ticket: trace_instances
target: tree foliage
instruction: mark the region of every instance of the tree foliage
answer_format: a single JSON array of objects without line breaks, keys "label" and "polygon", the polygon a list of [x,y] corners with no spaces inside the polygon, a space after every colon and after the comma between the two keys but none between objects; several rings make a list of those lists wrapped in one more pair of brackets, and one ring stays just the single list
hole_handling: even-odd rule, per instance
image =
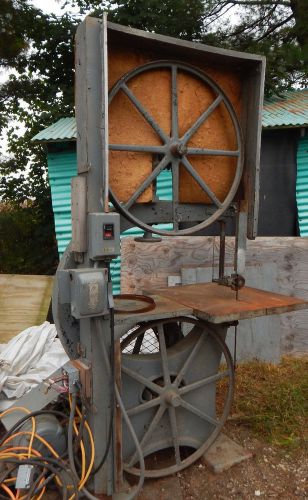
[{"label": "tree foliage", "polygon": [[[211,0],[208,2],[207,21],[205,27],[208,31],[204,35],[203,40],[224,47],[265,55],[267,59],[266,88],[266,94],[280,93],[285,90],[298,85],[306,86],[308,71],[307,67],[308,57],[308,0],[233,0],[223,1]],[[218,23],[223,17],[224,23]]]},{"label": "tree foliage", "polygon": [[0,137],[6,134],[8,143],[8,154],[0,156],[0,197],[4,200],[13,200],[19,204],[30,197],[38,207],[49,205],[48,216],[52,227],[50,196],[46,175],[46,154],[42,147],[31,142],[32,136],[61,117],[73,115],[74,111],[74,35],[78,24],[86,14],[100,16],[104,10],[108,10],[110,20],[126,25],[146,30],[229,48],[263,54],[267,57],[266,93],[269,94],[299,85],[307,85],[308,35],[308,11],[307,0],[164,0],[58,0],[64,8],[74,7],[79,9],[79,15],[64,12],[62,16],[48,15],[33,6],[29,0],[1,0],[0,5],[0,65],[9,71],[9,78],[0,87]]},{"label": "tree foliage", "polygon": [[0,54],[0,65],[3,66],[10,65],[21,52],[27,48],[27,44],[26,37],[23,25],[23,21],[31,12],[32,8],[25,2],[9,0],[3,0],[0,4],[0,31],[1,35]]},{"label": "tree foliage", "polygon": [[39,205],[30,202],[24,205],[19,205],[8,203],[1,206],[0,215],[0,273],[41,274],[54,274],[57,263],[57,256],[56,243],[54,233],[54,228],[52,222],[52,211],[48,198]]}]

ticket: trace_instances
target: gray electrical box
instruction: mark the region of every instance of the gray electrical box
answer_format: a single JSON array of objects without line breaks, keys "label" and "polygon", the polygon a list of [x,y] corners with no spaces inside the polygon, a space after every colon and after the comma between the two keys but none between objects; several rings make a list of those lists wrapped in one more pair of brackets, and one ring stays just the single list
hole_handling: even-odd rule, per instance
[{"label": "gray electrical box", "polygon": [[71,288],[70,292],[71,296],[71,315],[77,319],[108,314],[108,303],[107,292],[108,274],[107,269],[82,269],[70,270],[70,274]]},{"label": "gray electrical box", "polygon": [[120,215],[117,213],[90,213],[88,216],[89,239],[88,244],[89,257],[93,260],[102,260],[107,257],[112,258],[120,255]]}]

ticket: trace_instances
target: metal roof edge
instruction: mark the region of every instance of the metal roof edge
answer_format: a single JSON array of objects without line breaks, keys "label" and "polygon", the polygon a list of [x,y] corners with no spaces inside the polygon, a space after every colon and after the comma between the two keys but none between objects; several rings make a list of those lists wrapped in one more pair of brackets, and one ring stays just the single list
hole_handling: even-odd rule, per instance
[{"label": "metal roof edge", "polygon": [[60,142],[75,141],[77,135],[76,122],[75,117],[63,117],[58,120],[46,128],[42,130],[31,139],[32,142]]}]

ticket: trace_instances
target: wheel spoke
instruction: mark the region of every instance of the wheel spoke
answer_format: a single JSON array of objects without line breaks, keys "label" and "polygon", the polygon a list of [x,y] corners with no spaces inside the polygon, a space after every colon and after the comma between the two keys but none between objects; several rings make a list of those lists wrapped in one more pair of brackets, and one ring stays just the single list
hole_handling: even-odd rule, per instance
[{"label": "wheel spoke", "polygon": [[139,374],[124,366],[122,366],[122,372],[137,381],[141,384],[147,387],[154,392],[158,394],[161,394],[163,389],[158,385],[154,383],[148,379]]},{"label": "wheel spoke", "polygon": [[[157,411],[147,430],[144,435],[141,441],[140,442],[140,448],[142,449],[153,433],[155,429],[159,423],[165,411],[165,406],[160,406]],[[138,455],[136,451],[132,457],[128,465],[130,467],[134,464]]]},{"label": "wheel spoke", "polygon": [[108,149],[115,151],[122,151],[137,152],[154,153],[159,154],[163,154],[166,152],[166,148],[163,146],[138,145],[123,144],[110,144]]},{"label": "wheel spoke", "polygon": [[163,142],[168,142],[169,138],[157,123],[140,102],[133,93],[127,86],[124,82],[121,86],[121,88],[123,91],[131,101],[146,120],[152,127],[160,137]]},{"label": "wheel spoke", "polygon": [[174,383],[178,388],[183,379],[193,360],[203,341],[203,336],[201,333],[200,337],[191,352],[178,373]]},{"label": "wheel spoke", "polygon": [[219,156],[225,156],[238,157],[239,155],[239,151],[237,150],[233,151],[229,150],[217,150],[213,149],[197,148],[192,148],[188,147],[187,150],[187,155],[198,155]]},{"label": "wheel spoke", "polygon": [[135,354],[139,354],[141,349],[142,343],[144,338],[145,332],[142,334],[141,334],[136,338],[132,353]]},{"label": "wheel spoke", "polygon": [[172,89],[171,93],[172,101],[172,137],[175,141],[178,137],[178,103],[177,82],[177,67],[176,65],[172,65],[172,76],[171,74],[172,82]]},{"label": "wheel spoke", "polygon": [[169,407],[168,410],[171,427],[171,429],[173,444],[175,454],[176,464],[179,465],[181,464],[180,450],[178,434],[178,430],[177,425],[175,408],[173,407]]},{"label": "wheel spoke", "polygon": [[185,156],[181,158],[181,161],[184,166],[194,179],[206,193],[208,195],[218,208],[222,208],[222,204],[213,192],[209,187],[204,181]]},{"label": "wheel spoke", "polygon": [[197,389],[203,386],[220,380],[230,375],[230,370],[228,370],[208,377],[206,377],[200,380],[179,388],[179,392],[181,396],[182,395]]},{"label": "wheel spoke", "polygon": [[126,210],[127,208],[128,210],[131,206],[149,186],[153,181],[159,174],[167,165],[170,161],[170,159],[166,156],[165,156],[154,169],[151,173],[139,187],[131,197],[125,205]]},{"label": "wheel spoke", "polygon": [[223,99],[222,95],[219,95],[211,105],[203,112],[186,133],[182,136],[181,140],[182,140],[185,145],[195,133],[198,129],[203,123],[217,107],[221,102]]},{"label": "wheel spoke", "polygon": [[170,377],[168,365],[168,361],[166,345],[165,340],[164,330],[162,324],[159,324],[158,326],[159,342],[160,352],[162,365],[164,380],[165,385],[169,384],[170,382]]},{"label": "wheel spoke", "polygon": [[141,404],[138,405],[127,410],[127,414],[131,417],[156,406],[160,404],[161,400],[160,397],[157,397],[145,403]]},{"label": "wheel spoke", "polygon": [[185,400],[181,399],[181,406],[190,412],[196,415],[202,419],[205,420],[213,425],[217,427],[218,426],[220,425],[220,422],[206,414],[204,412],[193,406]]}]

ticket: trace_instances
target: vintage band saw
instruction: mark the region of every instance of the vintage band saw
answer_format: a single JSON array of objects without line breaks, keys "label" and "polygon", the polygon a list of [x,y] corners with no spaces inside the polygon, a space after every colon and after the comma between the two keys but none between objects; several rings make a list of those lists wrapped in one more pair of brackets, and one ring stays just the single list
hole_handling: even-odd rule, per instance
[{"label": "vintage band saw", "polygon": [[[128,28],[89,17],[78,28],[76,42],[76,100],[78,175],[72,182],[72,242],[59,265],[53,300],[53,312],[59,336],[68,354],[80,369],[83,396],[86,401],[95,442],[96,456],[93,492],[116,495],[122,488],[123,470],[130,475],[155,478],[175,473],[197,460],[215,440],[228,416],[232,400],[234,381],[233,361],[225,342],[227,329],[240,319],[292,310],[307,306],[301,300],[245,287],[237,294],[244,284],[246,238],[254,239],[257,231],[261,118],[265,61],[259,56],[224,50]],[[164,236],[191,235],[204,230],[216,221],[220,224],[219,278],[211,283],[168,288],[152,292],[151,296],[112,299],[110,261],[120,254],[120,232],[136,225],[145,231],[144,245],[155,245],[152,233]],[[225,222],[230,219],[234,221],[235,249],[234,271],[231,276],[225,276],[224,263]],[[172,200],[159,199],[156,187],[161,172],[168,172],[172,179]],[[162,461],[157,458],[159,452],[166,450]],[[152,351],[146,348],[151,342],[154,347]]]}]

